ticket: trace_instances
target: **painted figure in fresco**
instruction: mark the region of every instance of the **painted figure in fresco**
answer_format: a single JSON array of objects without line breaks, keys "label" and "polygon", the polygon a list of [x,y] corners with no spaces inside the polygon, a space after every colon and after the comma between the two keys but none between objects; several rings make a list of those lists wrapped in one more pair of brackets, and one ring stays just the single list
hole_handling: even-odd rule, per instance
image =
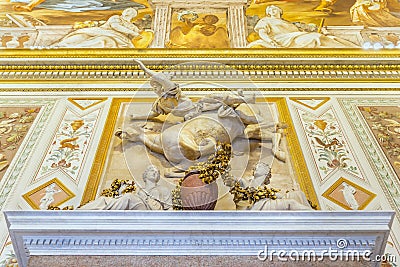
[{"label": "painted figure in fresco", "polygon": [[[259,20],[254,29],[262,39],[251,42],[247,47],[254,48],[332,48],[346,48],[359,47],[352,42],[333,36],[329,36],[316,32],[310,32],[302,31],[292,23],[282,19],[283,10],[275,5],[271,5],[266,8],[266,17]],[[316,26],[314,30],[318,30]]]},{"label": "painted figure in fresco", "polygon": [[55,188],[55,184],[53,183],[46,187],[44,195],[40,200],[40,204],[41,203],[39,207],[42,210],[47,210],[48,206],[52,204],[54,201],[54,195],[63,191],[59,190],[56,190]]},{"label": "painted figure in fresco", "polygon": [[396,27],[400,26],[400,18],[396,17],[390,13],[387,7],[387,0],[356,0],[355,4],[350,8],[350,13],[352,21],[357,24],[361,24],[366,26],[387,27],[392,27],[390,26]]},{"label": "painted figure in fresco", "polygon": [[144,188],[140,188],[138,192],[127,193],[123,193],[126,188],[126,184],[122,183],[119,189],[119,197],[114,197],[101,196],[77,209],[86,210],[166,210],[170,208],[172,204],[172,196],[169,190],[159,184],[160,178],[160,172],[155,166],[151,165],[145,169],[142,177],[145,184]]},{"label": "painted figure in fresco", "polygon": [[[350,9],[350,16],[353,23],[367,26],[384,27],[395,27],[400,25],[400,19],[392,14],[389,9],[396,11],[400,11],[400,5],[398,1],[394,0],[356,0],[352,7]],[[332,6],[339,0],[321,0],[320,4],[313,10],[318,11],[329,13],[333,13]]]},{"label": "painted figure in fresco", "polygon": [[343,193],[344,198],[348,205],[351,209],[356,210],[359,208],[359,205],[357,201],[354,196],[357,191],[354,187],[350,185],[345,182],[342,183],[343,187],[344,188],[339,190]]},{"label": "painted figure in fresco", "polygon": [[145,6],[130,0],[78,0],[80,1],[74,0],[11,0],[11,2],[20,3],[14,5],[13,8],[15,11],[26,12],[30,12],[36,7],[53,10],[57,10],[69,12],[81,12],[99,10],[123,10],[127,8],[134,8],[138,9],[145,8]]},{"label": "painted figure in fresco", "polygon": [[[272,199],[268,198],[260,200],[253,204],[247,201],[241,201],[236,203],[237,209],[240,210],[310,210],[312,209],[305,195],[301,190],[297,189],[282,189],[276,193],[277,199]],[[240,181],[242,188],[251,187],[255,188],[265,186],[271,188],[270,184],[271,180],[271,169],[268,164],[262,162],[258,162],[255,167],[253,173],[253,177],[248,181],[241,179]]]},{"label": "painted figure in fresco", "polygon": [[182,27],[180,26],[175,27],[171,32],[170,37],[170,42],[165,46],[171,48],[229,48],[229,39],[226,28],[216,26],[219,20],[217,16],[210,14],[205,16],[204,16],[201,23],[193,23],[192,18],[188,18],[184,16],[180,16],[181,20],[185,22],[186,25]]},{"label": "painted figure in fresco", "polygon": [[65,47],[88,48],[134,48],[133,38],[140,38],[142,31],[130,21],[138,15],[136,8],[128,8],[123,11],[121,15],[114,15],[109,18],[106,23],[98,27],[92,27],[79,29],[67,35],[52,46],[56,47]]},{"label": "painted figure in fresco", "polygon": [[333,11],[331,7],[339,0],[321,0],[320,4],[315,8],[314,9],[315,11],[319,11],[328,13],[332,13]]}]

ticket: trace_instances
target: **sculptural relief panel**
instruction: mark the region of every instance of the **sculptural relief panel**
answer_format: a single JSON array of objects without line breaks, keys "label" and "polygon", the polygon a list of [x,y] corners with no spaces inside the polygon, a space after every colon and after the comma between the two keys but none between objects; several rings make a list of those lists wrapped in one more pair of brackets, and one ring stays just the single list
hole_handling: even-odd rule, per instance
[{"label": "sculptural relief panel", "polygon": [[[224,133],[219,133],[217,123],[214,130],[203,124],[203,135],[199,131],[193,140],[198,144],[204,156],[189,153],[185,146],[181,146],[181,151],[176,151],[172,148],[167,148],[175,141],[167,139],[168,130],[187,125],[196,128],[196,120],[203,120],[202,116],[184,121],[173,115],[158,117],[149,121],[136,122],[132,119],[141,115],[149,116],[154,105],[150,99],[134,98],[131,103],[131,99],[114,99],[107,124],[110,126],[104,134],[101,142],[106,145],[98,151],[95,162],[107,162],[104,166],[93,168],[82,203],[92,200],[103,189],[108,187],[114,179],[130,179],[135,181],[139,188],[145,187],[140,173],[144,173],[148,165],[155,165],[161,172],[161,185],[172,191],[184,174],[179,168],[185,169],[196,164],[198,156],[200,161],[209,155],[204,148],[213,136],[220,138]],[[272,140],[267,137],[265,142],[240,138],[236,139],[234,134],[237,129],[228,131],[231,138],[233,154],[230,173],[237,178],[243,177],[248,183],[253,177],[253,169],[260,161],[269,164],[272,168],[271,186],[279,188],[294,188],[306,190],[308,196],[316,204],[313,196],[313,189],[306,185],[306,175],[300,182],[295,178],[300,170],[296,169],[297,164],[302,161],[294,151],[296,136],[292,135],[289,142],[284,137],[281,141],[281,149],[287,153],[285,158],[278,159],[273,153],[277,151]],[[256,104],[273,123],[269,127],[274,130],[274,125],[283,118],[285,123],[290,122],[286,114],[279,113],[285,110],[283,99],[268,99],[266,103],[261,98]],[[229,188],[218,180],[220,197],[217,202],[216,209],[236,209],[231,196],[228,192]],[[181,142],[191,135],[185,136],[186,128],[181,128],[172,134]],[[133,137],[139,130],[146,134],[141,137]],[[258,135],[254,130],[249,129],[247,134]],[[159,149],[158,147],[159,137],[164,140]],[[219,110],[218,114],[223,114],[224,110]],[[112,136],[113,130],[117,136]],[[227,92],[220,92],[221,96]],[[225,111],[225,116],[230,113]],[[241,129],[240,124],[236,128]]]}]

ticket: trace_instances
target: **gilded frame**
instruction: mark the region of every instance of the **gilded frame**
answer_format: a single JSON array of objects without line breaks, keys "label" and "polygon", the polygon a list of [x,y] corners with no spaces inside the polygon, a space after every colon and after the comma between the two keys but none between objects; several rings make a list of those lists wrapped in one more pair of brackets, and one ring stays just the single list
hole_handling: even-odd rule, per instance
[{"label": "gilded frame", "polygon": [[337,58],[344,59],[392,59],[398,59],[400,55],[400,50],[387,49],[375,50],[365,50],[360,48],[352,49],[309,49],[301,48],[297,49],[293,48],[279,49],[263,49],[255,48],[249,49],[245,48],[229,49],[174,49],[160,48],[138,49],[108,49],[104,48],[100,49],[87,49],[83,48],[77,49],[62,49],[57,49],[6,49],[0,50],[0,57],[5,58],[85,58],[131,58],[135,57],[140,58],[229,58],[263,59],[284,58],[294,58],[321,59],[319,58],[333,59]]},{"label": "gilded frame", "polygon": [[342,203],[335,199],[330,196],[343,182],[345,182],[351,186],[369,195],[369,197],[358,209],[358,210],[362,210],[369,205],[372,201],[377,195],[374,193],[354,183],[343,177],[340,177],[335,183],[331,185],[329,189],[322,194],[322,196],[336,204],[341,207],[347,210],[353,210],[347,206],[342,204]]},{"label": "gilded frame", "polygon": [[[306,165],[302,151],[295,130],[286,101],[284,97],[263,97],[261,98],[257,98],[257,102],[272,102],[276,103],[277,108],[279,115],[279,121],[288,125],[285,133],[289,151],[292,159],[292,166],[301,189],[305,193],[307,197],[316,207],[318,210],[320,207],[316,193],[312,185],[312,181]],[[120,110],[121,104],[125,102],[148,102],[154,100],[153,98],[113,98],[106,122],[107,126],[103,132],[99,144],[90,173],[81,201],[81,205],[95,199],[101,180],[107,158],[107,151],[109,150],[113,133]]]},{"label": "gilded frame", "polygon": [[34,209],[40,210],[38,209],[40,209],[38,205],[32,201],[29,197],[34,194],[50,185],[54,183],[60,187],[68,196],[68,197],[63,200],[53,204],[53,206],[58,206],[66,202],[76,196],[75,195],[71,190],[69,190],[58,178],[54,178],[32,190],[22,195],[23,199]]},{"label": "gilded frame", "polygon": [[[305,83],[314,82],[327,83],[331,82],[352,83],[359,82],[363,83],[378,82],[396,83],[400,82],[400,66],[399,62],[400,50],[396,50],[328,49],[203,49],[196,50],[186,49],[56,49],[38,50],[16,49],[5,49],[0,51],[0,57],[3,61],[0,65],[0,83],[31,84],[47,82],[50,77],[54,83],[110,83],[110,76],[113,82],[135,82],[147,80],[137,64],[132,61],[133,58],[142,60],[148,68],[157,71],[167,71],[177,78],[175,73],[181,73],[190,78],[190,73],[196,73],[196,78],[204,71],[218,72],[218,75],[224,75],[232,70],[245,74],[255,83],[268,81]],[[210,68],[209,64],[196,64],[179,67],[179,63],[193,61],[196,58],[196,62],[207,61],[222,65]]]}]

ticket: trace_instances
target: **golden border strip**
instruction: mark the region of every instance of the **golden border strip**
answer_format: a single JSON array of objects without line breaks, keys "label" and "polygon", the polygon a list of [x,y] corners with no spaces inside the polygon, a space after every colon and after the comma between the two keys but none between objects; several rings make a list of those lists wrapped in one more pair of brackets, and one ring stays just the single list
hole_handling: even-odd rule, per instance
[{"label": "golden border strip", "polygon": [[156,98],[113,98],[109,112],[98,147],[89,177],[88,178],[82,198],[81,205],[85,204],[90,201],[95,199],[97,192],[106,163],[107,157],[115,127],[122,103],[131,102],[147,102],[154,101]]},{"label": "golden border strip", "polygon": [[[377,83],[400,83],[400,78],[361,78],[357,77],[339,78],[310,78],[278,77],[271,77],[262,78],[252,78],[251,82],[255,84],[260,83],[283,83],[281,82],[290,83],[310,83],[314,82],[323,83],[363,83],[365,84],[374,82]],[[89,83],[94,84],[112,84],[119,83],[142,84],[147,80],[143,79],[133,81],[132,83],[133,79],[126,79],[112,78],[112,80],[107,80],[106,78],[98,79],[89,79],[85,78],[73,79],[75,78],[67,79],[59,79],[53,78],[52,84],[85,84]],[[0,79],[0,84],[47,84],[49,80],[43,79],[33,80],[28,78],[26,79]],[[239,84],[243,83],[238,79],[234,79],[230,80],[226,79],[227,80],[221,80],[221,84],[225,83],[229,83],[235,81]],[[188,80],[182,80],[183,82],[187,81],[191,81],[195,80],[195,78]],[[108,90],[111,90],[116,91],[112,88]],[[4,90],[0,87],[0,91]],[[204,82],[208,82],[205,79]],[[385,91],[385,88],[381,89]],[[137,90],[133,88],[132,90]],[[343,90],[348,90],[344,88]],[[309,90],[314,88],[310,88]]]},{"label": "golden border strip", "polygon": [[[122,103],[131,102],[147,102],[154,101],[154,99],[144,98],[114,98],[112,102],[106,123],[107,127],[105,127],[102,135],[92,168],[89,176],[81,202],[81,205],[95,199],[104,169],[113,134]],[[301,149],[289,111],[285,98],[281,97],[276,97],[272,98],[261,98],[257,99],[257,102],[273,102],[277,105],[280,121],[288,125],[286,136],[289,149],[289,153],[292,157],[292,163],[301,188],[305,193],[308,199],[319,208],[318,198],[312,185],[312,182]]]},{"label": "golden border strip", "polygon": [[[146,67],[152,70],[157,71],[167,70],[172,71],[228,71],[243,71],[247,70],[270,71],[334,71],[342,70],[353,71],[400,70],[400,64],[364,64],[355,64],[343,63],[331,64],[318,62],[317,64],[311,62],[307,64],[297,64],[295,63],[281,64],[274,63],[270,64],[251,61],[252,65],[247,63],[230,63],[218,64],[218,62],[211,62],[208,64],[170,64],[166,63],[156,64],[146,64]],[[69,65],[53,65],[49,64],[21,65],[0,65],[0,71],[24,71],[34,73],[40,73],[44,71],[57,71],[66,73],[70,73],[78,71],[129,71],[129,72],[142,74],[141,69],[128,58],[126,62],[122,62],[119,64],[104,64],[104,60],[103,60],[97,64],[81,64],[73,62]]]},{"label": "golden border strip", "polygon": [[279,121],[288,125],[288,127],[285,132],[289,150],[289,155],[291,155],[293,168],[294,169],[301,189],[306,195],[307,199],[311,201],[315,205],[317,209],[320,209],[319,201],[312,182],[301,148],[289,110],[285,97],[279,97],[277,98],[265,98],[264,101],[267,102],[275,102],[277,106],[279,115]]},{"label": "golden border strip", "polygon": [[[70,97],[69,96],[68,101],[78,108],[84,111],[105,101],[109,98],[105,97],[93,97],[95,98],[87,97]],[[80,104],[75,101],[79,100],[97,100],[97,102],[92,103],[92,104],[85,107],[81,106]]]},{"label": "golden border strip", "polygon": [[[140,91],[146,91],[151,92],[154,90],[150,88],[118,88],[113,87],[105,88],[61,88],[57,87],[49,88],[0,88],[0,92],[64,92],[66,93],[71,92],[130,92],[136,92],[140,89]],[[243,91],[252,92],[250,91],[275,92],[291,92],[308,91],[319,92],[317,91],[326,92],[366,92],[373,91],[377,92],[384,91],[400,91],[400,88],[379,88],[376,87],[372,88],[337,88],[339,87],[331,88],[312,88],[294,87],[286,88],[282,87],[276,88],[242,88]],[[187,92],[203,92],[224,91],[228,91],[232,89],[220,88],[182,88],[182,91]],[[396,81],[399,82],[400,79]]]},{"label": "golden border strip", "polygon": [[379,50],[347,49],[267,49],[248,49],[244,48],[238,49],[169,49],[162,48],[156,49],[78,49],[53,49],[39,50],[17,49],[8,49],[0,50],[0,57],[7,58],[99,58],[127,58],[131,57],[142,58],[160,58],[164,57],[173,58],[196,58],[200,57],[207,58],[291,58],[295,57],[302,58],[398,58],[400,55],[400,50],[383,49]]}]

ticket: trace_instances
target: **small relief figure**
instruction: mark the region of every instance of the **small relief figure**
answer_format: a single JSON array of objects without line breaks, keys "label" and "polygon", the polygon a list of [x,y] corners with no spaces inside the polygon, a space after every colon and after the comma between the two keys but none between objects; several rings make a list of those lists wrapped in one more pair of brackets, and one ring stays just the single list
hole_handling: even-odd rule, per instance
[{"label": "small relief figure", "polygon": [[258,33],[260,39],[250,43],[247,47],[252,48],[346,48],[359,47],[359,46],[349,41],[333,36],[323,34],[318,32],[318,27],[307,27],[311,31],[306,31],[304,26],[299,29],[296,25],[283,19],[282,16],[283,13],[282,8],[272,5],[266,7],[266,17],[260,19],[254,28],[254,31]]},{"label": "small relief figure", "polygon": [[[198,17],[197,13],[191,12],[187,12],[182,15],[178,13],[178,19],[186,24],[182,26],[178,26],[174,28],[171,32],[170,37],[170,42],[166,44],[166,47],[173,48],[229,48],[229,39],[227,31],[224,27],[221,27],[216,25],[219,21],[218,16],[210,14],[204,16],[201,23],[193,23]],[[188,13],[192,15],[191,17],[187,17]]]},{"label": "small relief figure", "polygon": [[[53,45],[55,47],[66,47],[89,48],[135,48],[134,42],[140,40],[145,32],[139,29],[136,25],[131,22],[138,14],[137,10],[133,8],[128,8],[123,11],[121,15],[116,15],[112,16],[102,25],[98,27],[91,27],[79,29],[72,32],[67,35]],[[146,31],[146,36],[152,39],[153,35],[149,36]],[[148,40],[147,44],[148,46],[152,40]]]},{"label": "small relief figure", "polygon": [[234,201],[236,204],[237,210],[312,210],[312,209],[305,195],[301,190],[292,188],[290,189],[282,188],[284,189],[278,189],[272,188],[270,184],[272,175],[271,174],[271,169],[268,164],[259,161],[254,168],[253,177],[248,181],[242,179],[233,186],[230,191],[234,196]]},{"label": "small relief figure", "polygon": [[176,83],[170,80],[170,77],[160,72],[155,72],[149,69],[140,61],[134,60],[140,67],[145,73],[151,77],[150,84],[158,97],[156,101],[154,102],[151,110],[149,114],[143,115],[138,115],[132,114],[132,120],[140,120],[153,119],[160,115],[165,115],[172,114],[178,117],[183,117],[190,112],[196,110],[196,108],[192,101],[181,91],[179,84]]},{"label": "small relief figure", "polygon": [[172,206],[172,196],[171,191],[167,187],[160,185],[160,181],[161,177],[160,172],[154,165],[148,166],[143,174],[143,179],[145,184],[143,189],[142,187],[138,192],[138,196],[142,198],[146,205],[149,210],[169,210]]},{"label": "small relief figure", "polygon": [[131,183],[127,180],[115,180],[112,185],[112,189],[107,189],[103,191],[103,195],[96,199],[78,208],[82,210],[168,210],[172,205],[172,196],[170,191],[165,187],[160,184],[160,172],[154,165],[150,165],[143,174],[143,179],[145,184],[144,188],[142,188],[137,192],[133,182]]},{"label": "small relief figure", "polygon": [[348,205],[351,209],[356,210],[359,208],[359,205],[355,197],[355,194],[357,191],[354,187],[350,185],[345,182],[342,183],[343,189],[340,189],[340,190],[343,194],[344,198]]},{"label": "small relief figure", "polygon": [[46,187],[44,195],[40,200],[40,204],[41,203],[39,207],[42,210],[47,210],[48,206],[50,206],[54,201],[54,195],[63,191],[59,190],[56,190],[55,188],[56,184],[53,183]]}]

